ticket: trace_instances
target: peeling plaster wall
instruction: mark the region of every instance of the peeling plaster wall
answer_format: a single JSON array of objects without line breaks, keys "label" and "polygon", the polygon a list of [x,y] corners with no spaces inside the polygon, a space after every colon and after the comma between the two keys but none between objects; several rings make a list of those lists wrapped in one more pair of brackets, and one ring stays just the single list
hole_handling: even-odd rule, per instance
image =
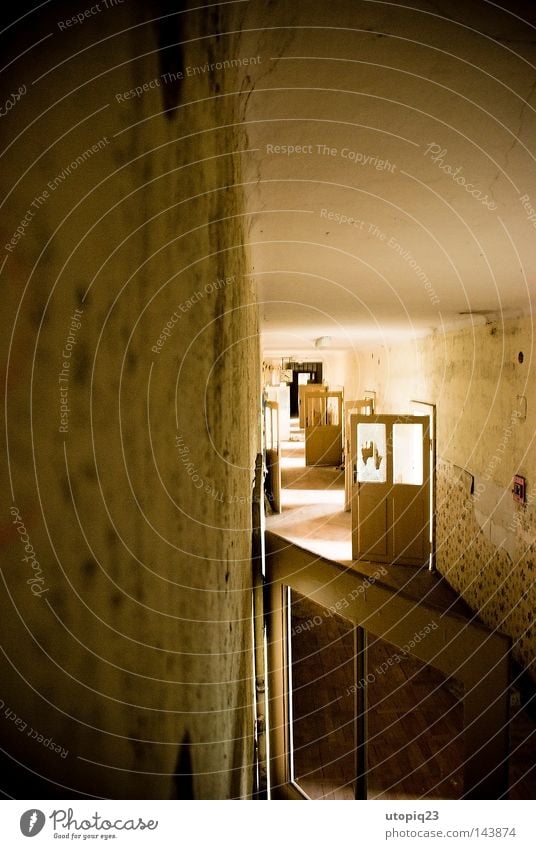
[{"label": "peeling plaster wall", "polygon": [[[437,405],[437,567],[489,626],[500,628],[514,638],[513,656],[536,676],[534,661],[536,654],[536,633],[534,627],[536,560],[536,447],[534,435],[536,428],[534,334],[531,316],[438,334],[403,345],[360,352],[347,357],[346,395],[368,389],[377,391],[377,413],[418,412],[411,400],[418,400]],[[512,478],[517,473],[527,478],[527,504],[519,505],[512,500]]]},{"label": "peeling plaster wall", "polygon": [[[251,630],[251,491],[259,421],[259,362],[257,313],[245,240],[239,162],[232,152],[244,144],[233,124],[238,120],[238,99],[214,96],[219,89],[211,71],[175,78],[170,75],[233,55],[233,38],[195,40],[201,32],[239,29],[233,13],[210,10],[165,19],[161,27],[140,23],[166,11],[165,4],[128,2],[59,34],[56,20],[73,14],[72,4],[56,4],[39,18],[42,33],[54,32],[44,47],[33,50],[31,64],[14,64],[10,87],[58,66],[18,104],[15,122],[3,124],[10,140],[23,127],[24,135],[4,156],[2,198],[12,188],[3,213],[1,245],[8,243],[29,207],[35,212],[3,266],[2,359],[8,382],[8,458],[2,526],[2,676],[0,733],[5,750],[3,789],[17,797],[208,798],[247,797],[251,791],[253,732]],[[232,92],[243,85],[242,68],[227,70],[226,83]],[[65,170],[102,138],[103,144],[70,170]],[[29,544],[39,563],[22,561]],[[158,53],[158,42],[175,46]],[[42,195],[59,174],[57,186]],[[69,409],[61,419],[61,400]]]}]

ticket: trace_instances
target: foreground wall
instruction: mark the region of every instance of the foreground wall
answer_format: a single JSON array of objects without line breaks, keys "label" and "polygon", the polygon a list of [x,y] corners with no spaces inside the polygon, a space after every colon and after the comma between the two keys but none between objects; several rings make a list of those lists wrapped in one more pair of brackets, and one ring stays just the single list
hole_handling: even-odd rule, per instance
[{"label": "foreground wall", "polygon": [[[417,400],[437,405],[437,567],[490,627],[496,627],[514,637],[513,656],[535,675],[536,633],[534,626],[536,559],[536,406],[533,399],[536,382],[532,317],[477,326],[428,337],[408,344],[372,350],[348,358],[346,394],[371,389],[377,391],[377,412],[423,412],[410,401]],[[512,483],[515,473],[527,478],[527,501],[523,506],[512,501]]]},{"label": "foreground wall", "polygon": [[[69,797],[214,798],[247,797],[251,790],[252,731],[250,551],[252,470],[257,449],[259,364],[256,307],[247,271],[239,165],[232,152],[243,145],[237,129],[239,98],[221,96],[214,71],[202,67],[235,55],[232,37],[198,39],[199,34],[239,29],[231,11],[225,19],[213,7],[183,15],[178,4],[127,2],[100,4],[98,13],[71,24],[73,4],[55,4],[9,32],[8,59],[14,62],[1,100],[25,86],[13,110],[4,119],[2,246],[2,359],[7,375],[7,458],[2,525],[2,676],[0,733],[5,751],[1,790],[17,797]],[[228,91],[248,88],[243,67],[226,68]],[[53,35],[24,57],[23,51],[48,33]]]}]

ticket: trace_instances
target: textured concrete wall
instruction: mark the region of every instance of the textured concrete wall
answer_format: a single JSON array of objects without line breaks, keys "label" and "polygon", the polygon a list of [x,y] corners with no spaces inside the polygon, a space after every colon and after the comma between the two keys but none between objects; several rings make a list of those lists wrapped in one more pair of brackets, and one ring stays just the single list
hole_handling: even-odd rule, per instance
[{"label": "textured concrete wall", "polygon": [[[224,798],[247,796],[251,788],[252,728],[250,555],[252,470],[258,445],[259,360],[256,311],[245,247],[239,161],[231,152],[243,144],[237,129],[238,98],[222,96],[215,71],[186,72],[234,56],[233,38],[197,39],[199,33],[238,29],[230,11],[225,19],[212,9],[166,18],[160,26],[142,22],[178,8],[177,4],[124,2],[66,28],[58,25],[74,14],[72,4],[59,4],[35,17],[34,28],[11,31],[12,68],[5,93],[24,83],[28,89],[2,124],[9,146],[3,159],[2,276],[7,302],[2,313],[2,355],[9,391],[7,411],[8,460],[2,526],[2,674],[0,734],[7,753],[3,788],[15,795]],[[227,90],[245,86],[243,67],[225,69]],[[53,37],[19,61],[23,49],[50,31]]]},{"label": "textured concrete wall", "polygon": [[[536,428],[534,345],[532,318],[526,317],[440,334],[405,345],[371,350],[348,358],[348,387],[377,390],[377,412],[418,412],[410,401],[416,399],[437,405],[437,566],[489,626],[498,627],[514,638],[513,656],[534,673],[536,634],[534,627],[536,560],[536,446],[534,436]],[[515,473],[527,478],[527,504],[514,503],[511,490]]]}]

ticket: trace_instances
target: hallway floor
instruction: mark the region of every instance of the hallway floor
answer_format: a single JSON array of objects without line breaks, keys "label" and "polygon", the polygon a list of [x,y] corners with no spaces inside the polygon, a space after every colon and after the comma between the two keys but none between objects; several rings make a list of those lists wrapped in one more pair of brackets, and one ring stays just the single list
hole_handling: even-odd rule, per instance
[{"label": "hallway floor", "polygon": [[[368,798],[373,799],[455,799],[463,796],[462,685],[412,657],[404,657],[383,675],[380,667],[397,649],[381,639],[370,639],[368,655],[369,684],[367,690],[368,751]],[[354,770],[354,697],[353,634],[348,622],[337,616],[318,616],[323,610],[309,600],[293,593],[292,616],[292,637],[294,770],[298,783],[312,799],[352,799]],[[351,514],[344,511],[344,472],[330,467],[305,467],[303,432],[293,427],[290,441],[282,443],[282,513],[268,517],[266,528],[311,551],[349,565],[351,561]],[[511,716],[510,799],[536,798],[536,723],[526,711],[513,706]],[[466,610],[440,576],[407,567],[390,567],[384,580],[396,587]],[[360,571],[367,571],[373,564],[359,564]]]}]

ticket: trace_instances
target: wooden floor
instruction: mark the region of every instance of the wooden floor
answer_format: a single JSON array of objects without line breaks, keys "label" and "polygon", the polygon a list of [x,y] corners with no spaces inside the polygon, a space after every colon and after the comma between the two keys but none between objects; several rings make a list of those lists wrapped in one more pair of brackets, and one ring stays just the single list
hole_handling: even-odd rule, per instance
[{"label": "wooden floor", "polygon": [[[408,656],[398,659],[396,647],[377,639],[370,642],[368,650],[367,720],[368,724],[367,767],[368,799],[458,799],[463,797],[462,688],[456,680],[447,680],[440,672]],[[354,799],[355,748],[362,743],[354,738],[354,638],[351,626],[342,618],[329,614],[309,600],[293,593],[291,626],[292,642],[294,775],[307,795],[315,799]],[[350,562],[350,514],[343,512],[343,478],[339,470],[306,468],[301,460],[304,445],[297,440],[285,445],[285,454],[290,463],[283,471],[283,513],[267,519],[268,528],[315,552],[346,563]],[[525,709],[512,706],[508,799],[536,799],[536,723]],[[391,569],[386,581],[406,591],[418,591],[445,604],[452,592],[440,577],[421,570],[419,576],[405,566]],[[385,673],[387,659],[396,658]]]},{"label": "wooden floor", "polygon": [[344,620],[336,616],[325,619],[325,609],[293,593],[291,617],[291,639],[293,694],[293,710],[294,775],[302,788],[311,798],[354,799],[353,783],[355,775],[354,697],[351,688],[354,682],[354,648],[353,631]]},{"label": "wooden floor", "polygon": [[[424,798],[457,799],[463,794],[463,746],[462,742],[463,716],[459,685],[446,680],[438,671],[410,657],[403,657],[385,671],[387,658],[398,658],[396,647],[377,639],[368,646],[367,719],[368,723],[367,764],[368,799]],[[315,604],[295,594],[292,612],[292,664],[294,703],[293,731],[294,743],[294,765],[296,780],[311,798],[354,799],[355,749],[363,741],[356,741],[354,733],[354,652],[353,631],[344,620],[336,616],[325,617],[325,612]]]}]

